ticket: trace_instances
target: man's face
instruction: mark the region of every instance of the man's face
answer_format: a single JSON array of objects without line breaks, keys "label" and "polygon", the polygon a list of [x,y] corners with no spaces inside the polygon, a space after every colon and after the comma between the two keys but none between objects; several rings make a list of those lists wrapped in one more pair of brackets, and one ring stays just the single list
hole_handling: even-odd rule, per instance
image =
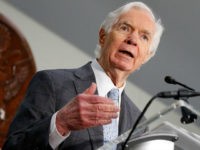
[{"label": "man's face", "polygon": [[141,66],[151,56],[151,52],[149,50],[155,31],[155,23],[152,18],[147,11],[139,9],[134,8],[120,16],[118,22],[114,24],[110,32],[106,34],[103,29],[100,30],[99,37],[99,42],[101,46],[101,54],[99,59],[100,65],[104,68],[106,72],[111,72],[114,70],[119,70],[124,72],[128,75]]}]

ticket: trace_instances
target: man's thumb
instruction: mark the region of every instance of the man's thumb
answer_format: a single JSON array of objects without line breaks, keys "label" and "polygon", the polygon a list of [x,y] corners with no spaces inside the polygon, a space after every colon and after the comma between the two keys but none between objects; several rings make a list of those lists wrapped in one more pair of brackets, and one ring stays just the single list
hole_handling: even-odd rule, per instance
[{"label": "man's thumb", "polygon": [[91,87],[89,87],[82,93],[92,95],[95,93],[96,89],[97,88],[96,83],[93,82],[90,86]]}]

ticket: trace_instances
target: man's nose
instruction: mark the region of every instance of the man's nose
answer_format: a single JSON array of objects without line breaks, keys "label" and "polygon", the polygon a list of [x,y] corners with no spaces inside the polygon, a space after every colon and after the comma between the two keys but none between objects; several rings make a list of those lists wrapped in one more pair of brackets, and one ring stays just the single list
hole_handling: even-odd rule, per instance
[{"label": "man's nose", "polygon": [[130,36],[129,36],[125,39],[125,43],[127,43],[129,45],[137,46],[137,37],[132,35]]},{"label": "man's nose", "polygon": [[137,30],[135,30],[129,35],[128,36],[125,41],[127,44],[137,46],[138,37],[139,37]]}]

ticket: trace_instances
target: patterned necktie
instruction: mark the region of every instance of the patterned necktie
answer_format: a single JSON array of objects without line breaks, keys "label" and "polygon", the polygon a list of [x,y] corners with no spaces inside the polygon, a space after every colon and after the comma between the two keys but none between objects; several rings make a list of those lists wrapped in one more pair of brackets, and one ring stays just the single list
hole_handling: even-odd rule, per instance
[{"label": "patterned necktie", "polygon": [[[104,139],[104,143],[108,142],[112,140],[113,140],[118,137],[118,122],[117,117],[116,119],[112,119],[112,123],[108,124],[103,126]],[[119,95],[119,90],[115,88],[113,89],[112,90],[108,92],[107,96],[113,100],[118,107]],[[116,149],[116,145],[115,148],[113,149]]]}]

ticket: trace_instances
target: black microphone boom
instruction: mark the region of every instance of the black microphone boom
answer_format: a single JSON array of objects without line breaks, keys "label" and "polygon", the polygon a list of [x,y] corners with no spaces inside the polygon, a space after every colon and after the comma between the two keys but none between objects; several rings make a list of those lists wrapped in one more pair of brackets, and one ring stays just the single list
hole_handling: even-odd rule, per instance
[{"label": "black microphone boom", "polygon": [[[195,92],[195,90],[193,88],[189,87],[188,86],[177,81],[171,77],[170,76],[166,76],[165,78],[165,82],[171,84],[175,84],[175,85],[177,84],[185,88],[187,88],[185,89],[180,90],[176,91],[162,92],[158,93],[159,97],[166,98],[172,98],[177,99],[177,100],[181,98],[183,100],[188,103],[190,103],[187,100],[189,97],[200,96],[200,93],[199,92]],[[197,119],[197,115],[195,114],[185,107],[182,107],[180,108],[182,113],[181,123],[187,124],[192,123]],[[188,89],[189,90],[185,90],[187,89]]]},{"label": "black microphone boom", "polygon": [[163,98],[186,98],[200,96],[200,92],[197,92],[184,89],[181,89],[177,91],[170,91],[160,92],[158,95],[158,97]]},{"label": "black microphone boom", "polygon": [[177,81],[173,78],[170,76],[166,76],[165,78],[165,82],[169,84],[176,84],[188,89],[192,91],[196,91],[194,89],[184,84]]}]

